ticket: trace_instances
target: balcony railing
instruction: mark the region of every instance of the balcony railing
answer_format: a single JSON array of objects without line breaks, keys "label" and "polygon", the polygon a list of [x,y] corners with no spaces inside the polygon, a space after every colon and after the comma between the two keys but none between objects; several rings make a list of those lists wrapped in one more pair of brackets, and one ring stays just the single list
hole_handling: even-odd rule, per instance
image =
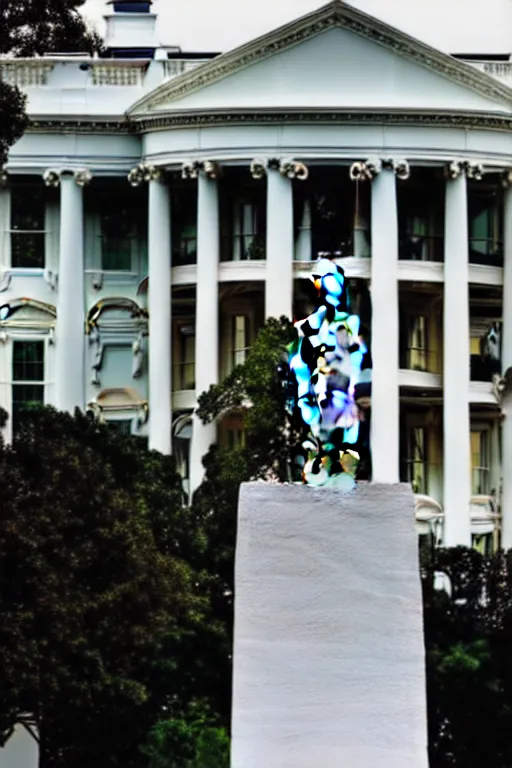
[{"label": "balcony railing", "polygon": [[13,268],[21,268],[44,269],[45,263],[45,240],[46,232],[41,230],[37,231],[15,230],[11,230],[11,264]]},{"label": "balcony railing", "polygon": [[444,238],[440,236],[412,235],[407,233],[400,236],[399,249],[399,260],[443,262],[444,258]]},{"label": "balcony railing", "polygon": [[512,87],[512,61],[467,61],[467,63],[485,72],[492,77],[503,82]]},{"label": "balcony railing", "polygon": [[469,243],[469,263],[488,266],[499,267],[503,267],[503,242],[488,238],[470,238]]},{"label": "balcony railing", "polygon": [[226,236],[221,239],[221,261],[257,261],[266,259],[266,244],[265,235],[258,233],[246,234]]},{"label": "balcony railing", "polygon": [[173,391],[180,391],[195,390],[195,362],[189,362],[187,363],[178,363],[173,366]]}]

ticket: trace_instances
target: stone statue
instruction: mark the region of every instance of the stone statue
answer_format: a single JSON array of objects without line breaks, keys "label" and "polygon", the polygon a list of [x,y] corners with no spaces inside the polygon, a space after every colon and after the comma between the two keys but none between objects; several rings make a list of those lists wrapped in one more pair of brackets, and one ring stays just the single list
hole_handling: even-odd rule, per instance
[{"label": "stone statue", "polygon": [[296,402],[303,420],[309,426],[310,434],[303,446],[307,452],[307,458],[303,471],[303,481],[309,485],[341,488],[349,490],[353,488],[360,459],[357,449],[363,412],[357,403],[360,396],[369,394],[370,360],[366,343],[360,332],[360,318],[348,310],[344,271],[329,258],[319,258],[311,278],[317,291],[318,299],[314,312],[304,320],[297,323],[298,339],[289,346],[289,367],[296,384]]}]

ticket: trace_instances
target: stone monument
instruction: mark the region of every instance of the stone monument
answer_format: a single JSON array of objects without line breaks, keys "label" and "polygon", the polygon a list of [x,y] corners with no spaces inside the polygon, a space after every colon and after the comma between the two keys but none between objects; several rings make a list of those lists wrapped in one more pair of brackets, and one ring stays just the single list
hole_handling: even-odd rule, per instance
[{"label": "stone monument", "polygon": [[384,485],[356,482],[359,454],[359,423],[365,415],[358,394],[369,400],[365,341],[359,337],[359,319],[351,314],[344,300],[344,275],[330,260],[320,260],[312,277],[320,297],[315,313],[298,325],[298,341],[289,349],[289,368],[296,381],[294,406],[310,429],[302,473],[304,484],[247,483],[241,487],[235,577],[235,605],[232,768],[428,768],[425,663],[421,593],[413,493],[408,485]]}]

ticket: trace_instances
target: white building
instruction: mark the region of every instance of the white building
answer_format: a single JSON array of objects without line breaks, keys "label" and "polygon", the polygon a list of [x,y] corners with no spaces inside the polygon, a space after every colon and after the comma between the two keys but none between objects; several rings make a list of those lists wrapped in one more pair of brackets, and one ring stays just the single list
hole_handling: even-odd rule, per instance
[{"label": "white building", "polygon": [[158,44],[150,1],[114,1],[106,24],[110,59],[55,55],[29,60],[0,59],[1,76],[27,92],[32,126],[11,151],[0,195],[0,405],[13,414],[7,438],[24,401],[43,401],[64,409],[92,407],[119,427],[149,438],[150,447],[176,454],[193,489],[201,482],[201,459],[212,442],[239,440],[244,418],[234,413],[218,425],[204,426],[193,415],[197,396],[243,358],[265,316],[304,316],[311,260],[320,252],[336,252],[359,298],[359,311],[370,330],[373,361],[372,421],[373,477],[378,481],[410,480],[419,496],[419,518],[443,519],[446,544],[469,544],[472,536],[492,537],[502,512],[502,544],[512,546],[512,404],[506,373],[512,364],[512,63],[509,55],[467,62],[444,54],[337,0],[263,37],[223,55],[186,53]]}]

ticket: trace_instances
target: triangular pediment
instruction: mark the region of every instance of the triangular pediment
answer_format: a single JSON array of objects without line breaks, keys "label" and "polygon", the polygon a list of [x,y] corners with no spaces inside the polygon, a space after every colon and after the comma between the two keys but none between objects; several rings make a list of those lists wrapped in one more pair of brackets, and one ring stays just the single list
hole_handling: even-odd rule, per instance
[{"label": "triangular pediment", "polygon": [[512,90],[484,73],[437,50],[342,2],[335,0],[317,11],[217,58],[174,80],[164,84],[135,104],[129,115],[134,119],[175,112],[248,109],[310,108],[467,110],[512,113]]}]

